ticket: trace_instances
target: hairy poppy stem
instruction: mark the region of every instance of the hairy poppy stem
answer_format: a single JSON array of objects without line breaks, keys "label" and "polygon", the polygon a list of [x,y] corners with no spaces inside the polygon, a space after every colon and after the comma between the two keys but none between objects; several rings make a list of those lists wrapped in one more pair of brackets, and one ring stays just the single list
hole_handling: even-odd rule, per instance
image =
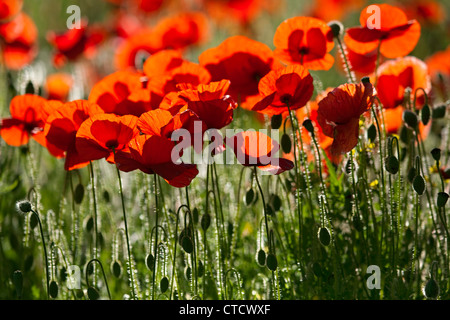
[{"label": "hairy poppy stem", "polygon": [[351,67],[351,65],[347,56],[347,51],[339,36],[335,37],[335,38],[338,44],[339,50],[342,58],[344,62],[345,70],[347,74],[348,79],[350,83],[355,83],[355,77]]},{"label": "hairy poppy stem", "polygon": [[95,262],[98,263],[102,271],[103,276],[109,299],[112,300],[112,299],[108,284],[106,274],[105,274],[103,266],[100,260],[96,259],[91,259],[88,263],[86,269],[86,276],[85,274],[86,279],[86,283],[89,288],[90,286],[88,275],[89,266],[93,263]]},{"label": "hairy poppy stem", "polygon": [[[93,247],[94,259],[98,259],[98,210],[97,206],[96,187],[93,165],[92,161],[91,160],[89,164],[90,172],[91,184],[92,196],[94,211],[93,223],[94,225],[94,240]],[[94,268],[94,285],[96,285],[97,281],[97,272],[95,266]]]},{"label": "hairy poppy stem", "polygon": [[152,287],[152,299],[155,300],[156,282],[156,266],[157,258],[156,260],[157,255],[158,239],[158,229],[159,217],[158,202],[157,189],[158,191],[157,184],[157,177],[155,173],[154,175],[154,187],[155,207],[155,235],[154,252],[154,256],[155,258],[153,262],[153,266]]},{"label": "hairy poppy stem", "polygon": [[44,256],[46,268],[46,275],[47,295],[47,299],[51,298],[50,297],[49,288],[50,279],[49,281],[50,274],[49,276],[49,268],[48,255],[47,251],[46,244],[43,231],[41,220],[38,213],[35,210],[31,209],[32,214],[34,215],[38,222],[43,246]]},{"label": "hairy poppy stem", "polygon": [[129,270],[132,293],[132,299],[136,301],[137,297],[135,290],[134,274],[134,269],[132,263],[131,254],[131,250],[129,238],[128,226],[127,222],[125,204],[122,185],[122,181],[119,168],[115,165],[118,176],[119,184],[119,189],[121,197],[123,216],[125,232],[127,248],[128,262],[128,266],[127,270]]}]

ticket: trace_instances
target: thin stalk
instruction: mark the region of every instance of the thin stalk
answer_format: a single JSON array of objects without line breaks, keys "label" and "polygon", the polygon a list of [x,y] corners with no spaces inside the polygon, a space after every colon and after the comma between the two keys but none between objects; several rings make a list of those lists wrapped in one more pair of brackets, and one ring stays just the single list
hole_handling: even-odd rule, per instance
[{"label": "thin stalk", "polygon": [[49,276],[49,270],[48,255],[45,240],[42,225],[41,220],[38,213],[32,209],[31,211],[37,219],[39,225],[40,233],[43,245],[44,256],[46,268],[46,275],[47,295],[47,299],[50,299],[49,288],[50,279],[49,281],[50,274]]},{"label": "thin stalk", "polygon": [[157,255],[158,239],[158,230],[159,216],[158,199],[157,192],[158,194],[157,181],[157,177],[155,173],[154,175],[154,188],[155,210],[155,232],[154,253],[154,258],[155,256],[154,262],[152,280],[152,297],[153,301],[155,299],[156,283],[156,266],[157,258],[156,260]]},{"label": "thin stalk", "polygon": [[[90,174],[91,184],[92,196],[94,211],[93,224],[94,222],[93,253],[94,259],[98,259],[98,210],[97,203],[96,190],[96,186],[94,173],[93,164],[91,160],[89,163]],[[95,265],[93,270],[94,276],[94,285],[96,285],[97,281],[97,271],[95,267]]]},{"label": "thin stalk", "polygon": [[116,165],[117,176],[118,174],[119,185],[119,189],[121,197],[124,225],[126,240],[127,250],[128,262],[129,266],[128,267],[130,275],[130,279],[132,292],[132,299],[136,301],[137,297],[135,290],[134,274],[131,256],[131,249],[130,245],[128,227],[126,213],[124,197],[123,192],[122,181],[119,168]]}]

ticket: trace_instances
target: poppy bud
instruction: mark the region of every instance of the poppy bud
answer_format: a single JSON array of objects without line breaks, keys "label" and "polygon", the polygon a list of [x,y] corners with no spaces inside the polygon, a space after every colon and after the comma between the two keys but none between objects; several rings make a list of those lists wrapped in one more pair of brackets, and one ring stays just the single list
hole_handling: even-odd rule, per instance
[{"label": "poppy bud", "polygon": [[98,300],[100,297],[99,292],[94,287],[90,286],[87,291],[88,296],[89,300]]},{"label": "poppy bud", "polygon": [[314,127],[311,120],[310,119],[306,119],[303,123],[303,125],[308,132],[312,134],[314,134]]},{"label": "poppy bud", "polygon": [[198,218],[199,212],[197,208],[195,207],[192,212],[193,219],[194,223],[198,224],[196,223],[198,223]]},{"label": "poppy bud", "polygon": [[120,262],[116,260],[112,262],[110,268],[111,268],[111,272],[116,278],[120,278],[122,274],[122,266]]},{"label": "poppy bud", "polygon": [[186,236],[184,236],[181,243],[182,245],[182,247],[186,253],[191,254],[193,251],[193,243],[190,237]]},{"label": "poppy bud", "polygon": [[191,267],[187,266],[186,267],[184,271],[184,273],[186,280],[190,281],[192,277],[192,271]]},{"label": "poppy bud", "polygon": [[257,262],[260,266],[264,266],[266,263],[266,254],[264,250],[262,249],[260,249],[257,254]]},{"label": "poppy bud", "polygon": [[94,224],[94,220],[92,216],[91,216],[87,217],[87,218],[85,222],[85,228],[87,232],[91,232],[93,229]]},{"label": "poppy bud", "polygon": [[50,296],[54,299],[58,296],[59,288],[59,287],[56,281],[54,281],[54,280],[50,282],[49,288],[49,292]]},{"label": "poppy bud", "polygon": [[431,110],[428,104],[425,104],[421,110],[421,120],[424,125],[427,125],[431,117]]},{"label": "poppy bud", "polygon": [[287,154],[290,153],[292,147],[292,143],[290,137],[285,132],[282,136],[281,140],[281,144],[283,152]]},{"label": "poppy bud", "polygon": [[160,282],[160,289],[162,293],[165,293],[167,290],[169,286],[169,281],[167,277],[163,277]]},{"label": "poppy bud", "polygon": [[274,271],[277,269],[277,264],[278,266],[276,255],[272,253],[270,253],[267,255],[267,259],[266,264],[269,270]]},{"label": "poppy bud", "polygon": [[75,203],[80,204],[82,201],[84,197],[84,188],[82,184],[78,184],[76,188],[75,187],[74,195],[74,199]]},{"label": "poppy bud", "polygon": [[251,188],[249,188],[246,193],[245,197],[245,201],[246,205],[250,205],[253,202],[255,193],[254,194],[254,190]]},{"label": "poppy bud", "polygon": [[276,129],[280,128],[280,127],[282,123],[282,116],[281,114],[279,115],[273,115],[271,119],[271,127],[272,129]]},{"label": "poppy bud", "polygon": [[330,28],[334,37],[339,37],[342,33],[344,29],[344,27],[340,21],[335,20],[329,22],[328,25]]},{"label": "poppy bud", "polygon": [[440,290],[439,286],[437,282],[437,281],[432,278],[425,284],[423,291],[423,292],[426,298],[429,299],[435,299],[439,296]]},{"label": "poppy bud", "polygon": [[435,107],[432,111],[432,118],[435,119],[443,118],[445,117],[446,109],[446,105],[440,105],[442,106]]},{"label": "poppy bud", "polygon": [[417,194],[421,195],[424,193],[425,189],[425,181],[423,177],[419,174],[414,178],[413,183],[413,188],[416,192]]},{"label": "poppy bud", "polygon": [[371,124],[368,129],[367,132],[367,138],[372,142],[374,142],[376,138],[377,134],[376,126],[373,124]]},{"label": "poppy bud", "polygon": [[418,119],[417,115],[413,112],[409,110],[405,110],[402,117],[407,126],[413,129],[417,127],[418,123]]},{"label": "poppy bud", "polygon": [[151,253],[149,254],[148,254],[145,260],[146,268],[147,266],[148,270],[153,271],[154,265],[154,257]]},{"label": "poppy bud", "polygon": [[400,166],[398,159],[395,156],[391,155],[387,157],[385,163],[385,168],[389,173],[393,174],[397,174],[399,170],[399,166]]},{"label": "poppy bud", "polygon": [[322,245],[326,246],[330,245],[331,241],[331,235],[328,229],[329,228],[323,227],[322,226],[319,230],[318,235],[319,240]]},{"label": "poppy bud", "polygon": [[198,277],[202,277],[204,273],[204,266],[201,260],[199,260],[198,263],[197,271],[197,275]]},{"label": "poppy bud", "polygon": [[439,208],[443,208],[446,204],[448,200],[449,196],[446,192],[439,192],[437,196],[437,205]]},{"label": "poppy bud", "polygon": [[201,225],[202,229],[204,232],[208,229],[210,225],[211,219],[210,215],[207,213],[205,213],[202,217],[201,221]]},{"label": "poppy bud", "polygon": [[439,148],[435,148],[431,150],[431,152],[432,156],[435,161],[440,161],[441,151]]},{"label": "poppy bud", "polygon": [[38,222],[38,220],[36,216],[37,215],[32,214],[30,218],[30,228],[33,229],[37,226]]},{"label": "poppy bud", "polygon": [[16,206],[19,211],[23,213],[26,213],[31,212],[32,208],[30,201],[26,200],[22,200],[22,201],[17,202]]}]

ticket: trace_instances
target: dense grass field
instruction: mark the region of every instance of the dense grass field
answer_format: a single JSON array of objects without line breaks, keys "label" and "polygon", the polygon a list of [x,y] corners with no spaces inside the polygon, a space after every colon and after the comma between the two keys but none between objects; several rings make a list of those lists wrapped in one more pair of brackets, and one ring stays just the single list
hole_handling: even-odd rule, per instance
[{"label": "dense grass field", "polygon": [[[0,300],[63,300],[403,300],[450,299],[449,227],[450,135],[450,4],[446,1],[408,0],[379,2],[359,0],[282,1],[268,0],[165,0],[65,1],[0,0],[0,245]],[[221,133],[222,141],[208,139],[184,150],[181,165],[174,164],[174,149],[187,141],[172,138],[177,129],[202,137],[207,128]],[[82,19],[77,29],[77,9]]]}]

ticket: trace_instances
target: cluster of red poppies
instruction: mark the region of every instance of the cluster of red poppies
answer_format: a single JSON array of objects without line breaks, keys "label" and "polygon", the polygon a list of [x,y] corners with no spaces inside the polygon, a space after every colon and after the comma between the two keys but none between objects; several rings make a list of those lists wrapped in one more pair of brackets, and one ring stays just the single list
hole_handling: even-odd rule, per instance
[{"label": "cluster of red poppies", "polygon": [[[160,175],[170,184],[177,187],[187,186],[198,173],[196,166],[191,164],[175,164],[172,152],[177,143],[170,138],[177,129],[184,129],[193,134],[195,122],[201,123],[201,134],[210,129],[220,129],[231,123],[236,106],[269,116],[285,116],[296,110],[299,120],[308,117],[314,125],[319,142],[323,149],[335,156],[352,150],[358,143],[360,116],[369,110],[377,93],[385,111],[385,117],[388,133],[399,129],[390,123],[389,112],[402,112],[406,87],[414,91],[422,89],[415,98],[418,109],[431,89],[429,71],[425,63],[414,57],[404,57],[415,48],[420,36],[420,25],[414,20],[408,20],[404,11],[389,5],[377,5],[381,19],[375,30],[368,22],[371,17],[366,9],[362,10],[360,18],[361,26],[348,29],[343,39],[353,54],[348,55],[348,64],[360,72],[358,58],[378,57],[389,59],[376,70],[363,70],[368,77],[362,83],[348,83],[318,94],[315,101],[310,101],[314,91],[313,79],[308,70],[328,70],[334,65],[334,58],[330,53],[334,46],[334,39],[341,36],[342,30],[313,17],[295,17],[286,20],[278,26],[273,41],[275,49],[271,50],[267,45],[244,36],[231,36],[219,45],[200,54],[198,64],[185,59],[180,50],[205,38],[203,15],[195,13],[167,18],[151,30],[142,29],[121,43],[116,59],[119,70],[101,79],[92,89],[87,100],[63,102],[28,94],[14,97],[10,106],[11,117],[1,121],[1,135],[8,144],[18,146],[27,143],[30,136],[47,148],[52,155],[65,158],[65,170],[71,170],[83,167],[91,161],[103,158],[123,171],[139,170]],[[81,29],[73,29],[64,34],[50,34],[49,39],[56,49],[55,62],[72,60],[87,52],[102,39],[102,34],[84,24]],[[258,159],[274,153],[276,144],[261,134],[244,133],[233,138],[242,143],[234,146],[235,154],[241,149],[247,158]],[[269,167],[269,171],[278,174],[293,167],[292,163],[283,160],[277,168]],[[265,141],[257,154],[250,154],[249,145]],[[270,164],[256,160],[254,164],[267,169]],[[144,63],[136,63],[142,52],[146,53]],[[137,2],[150,11],[156,7],[145,7],[145,1]]]}]

